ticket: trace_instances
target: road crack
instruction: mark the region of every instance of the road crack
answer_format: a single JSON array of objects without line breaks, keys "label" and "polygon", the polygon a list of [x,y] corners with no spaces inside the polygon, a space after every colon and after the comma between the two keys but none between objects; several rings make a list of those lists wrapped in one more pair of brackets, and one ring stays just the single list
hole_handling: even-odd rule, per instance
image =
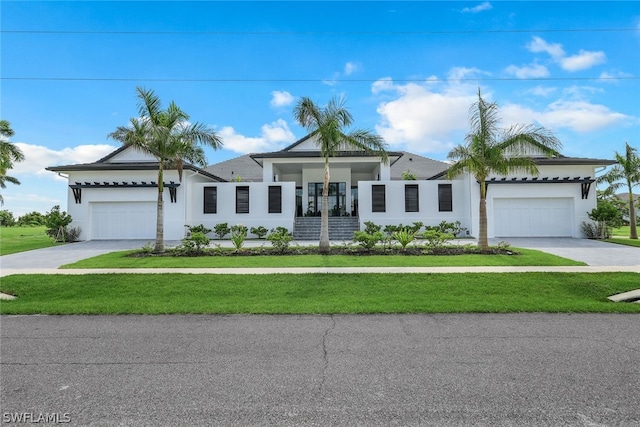
[{"label": "road crack", "polygon": [[324,387],[326,380],[326,375],[329,365],[329,356],[327,348],[327,339],[330,332],[335,329],[336,325],[336,321],[334,315],[330,315],[331,324],[324,332],[322,338],[323,367],[322,368],[320,387],[319,391],[321,395],[324,391]]}]

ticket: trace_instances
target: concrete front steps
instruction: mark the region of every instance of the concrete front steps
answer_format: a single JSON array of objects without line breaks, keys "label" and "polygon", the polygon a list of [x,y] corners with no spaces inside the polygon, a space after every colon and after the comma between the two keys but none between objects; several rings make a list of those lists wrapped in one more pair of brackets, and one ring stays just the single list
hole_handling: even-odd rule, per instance
[{"label": "concrete front steps", "polygon": [[[329,217],[329,240],[344,240],[349,241],[353,239],[353,232],[359,230],[359,221],[358,217]],[[295,240],[319,240],[321,227],[321,217],[296,217],[294,225],[294,236]]]}]

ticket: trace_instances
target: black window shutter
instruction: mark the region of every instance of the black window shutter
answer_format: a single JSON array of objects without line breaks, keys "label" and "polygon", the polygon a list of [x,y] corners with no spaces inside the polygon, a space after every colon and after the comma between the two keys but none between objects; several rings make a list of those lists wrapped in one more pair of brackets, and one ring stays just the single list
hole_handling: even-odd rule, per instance
[{"label": "black window shutter", "polygon": [[217,214],[217,187],[204,187],[204,214]]},{"label": "black window shutter", "polygon": [[439,212],[452,212],[452,184],[438,184],[438,194]]},{"label": "black window shutter", "polygon": [[386,206],[385,185],[372,185],[372,212],[386,212]]},{"label": "black window shutter", "polygon": [[268,213],[282,213],[282,186],[268,186]]},{"label": "black window shutter", "polygon": [[419,196],[418,185],[414,184],[406,184],[405,187],[405,212],[419,212]]},{"label": "black window shutter", "polygon": [[237,186],[236,189],[236,213],[249,213],[249,186]]}]

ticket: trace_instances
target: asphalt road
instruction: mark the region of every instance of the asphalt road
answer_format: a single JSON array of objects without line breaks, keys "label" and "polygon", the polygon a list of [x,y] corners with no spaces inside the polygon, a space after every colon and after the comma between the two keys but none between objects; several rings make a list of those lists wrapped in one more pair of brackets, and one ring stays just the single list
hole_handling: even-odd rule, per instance
[{"label": "asphalt road", "polygon": [[2,424],[18,416],[34,419],[46,416],[74,425],[165,426],[269,425],[300,426],[410,425],[443,426],[640,426],[640,317],[636,315],[560,314],[444,314],[432,315],[294,316],[1,316],[0,321],[0,400]]}]

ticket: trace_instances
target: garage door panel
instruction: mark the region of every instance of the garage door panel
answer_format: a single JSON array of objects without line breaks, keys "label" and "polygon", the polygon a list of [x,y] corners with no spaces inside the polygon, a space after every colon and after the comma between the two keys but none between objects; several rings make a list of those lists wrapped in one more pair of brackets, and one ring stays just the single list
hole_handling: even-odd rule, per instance
[{"label": "garage door panel", "polygon": [[567,237],[572,235],[572,198],[514,198],[512,199],[494,199],[494,236],[499,237]]},{"label": "garage door panel", "polygon": [[152,202],[97,202],[91,204],[91,227],[92,231],[91,238],[96,240],[113,239],[153,239],[155,236],[156,214],[156,204]]}]

